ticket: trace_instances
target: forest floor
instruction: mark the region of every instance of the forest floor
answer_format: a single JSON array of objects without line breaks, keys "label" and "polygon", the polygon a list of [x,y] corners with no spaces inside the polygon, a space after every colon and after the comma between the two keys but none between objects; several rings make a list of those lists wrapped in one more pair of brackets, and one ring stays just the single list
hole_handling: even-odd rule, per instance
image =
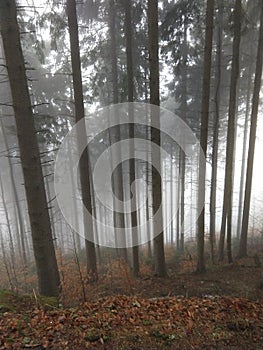
[{"label": "forest floor", "polygon": [[175,269],[168,266],[168,277],[164,279],[153,277],[150,270],[144,265],[140,277],[134,280],[123,263],[117,262],[103,275],[98,283],[88,287],[86,291],[87,302],[80,302],[76,297],[77,293],[72,284],[67,285],[67,276],[64,270],[63,280],[65,293],[61,297],[64,307],[57,307],[47,300],[41,303],[31,296],[20,296],[4,291],[0,292],[0,349],[34,349],[75,350],[94,349],[123,350],[202,349],[213,350],[217,349],[256,350],[263,349],[263,291],[258,288],[262,270],[254,264],[254,258],[249,258],[230,265],[226,264],[210,266],[205,274],[200,275],[194,274],[195,264],[191,259],[181,261]]}]

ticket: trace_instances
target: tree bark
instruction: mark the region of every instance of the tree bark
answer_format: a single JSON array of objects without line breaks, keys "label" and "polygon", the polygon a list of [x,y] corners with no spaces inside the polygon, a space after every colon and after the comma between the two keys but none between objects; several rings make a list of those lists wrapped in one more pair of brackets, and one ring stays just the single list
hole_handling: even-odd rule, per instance
[{"label": "tree bark", "polygon": [[[146,215],[147,227],[148,249],[148,257],[151,261],[153,257],[152,246],[152,236],[153,238],[152,231],[152,193],[151,188],[152,180],[151,176],[152,174],[150,166],[151,157],[150,146],[148,146],[147,149],[147,161],[145,166],[146,168]],[[146,134],[145,136],[147,141],[150,141],[151,137],[151,131],[150,126],[146,126]],[[145,93],[145,103],[149,102],[148,101],[147,94],[147,88],[146,86]],[[147,122],[150,117],[147,112],[146,116]]]},{"label": "tree bark", "polygon": [[7,152],[7,156],[10,174],[10,178],[12,186],[13,194],[15,202],[17,216],[18,220],[19,228],[19,245],[21,248],[21,254],[24,266],[28,265],[27,264],[27,257],[25,243],[25,230],[23,220],[22,212],[17,189],[15,181],[13,166],[12,162],[11,161],[11,155],[9,151],[9,147],[8,142],[5,131],[2,118],[0,122],[3,135],[3,138],[5,146]]},{"label": "tree bark", "polygon": [[[119,100],[118,87],[118,68],[117,64],[116,43],[116,9],[115,0],[109,0],[109,30],[111,46],[111,67],[112,71],[111,78],[112,91],[113,93],[111,101],[114,104],[118,104]],[[113,191],[116,197],[122,202],[124,198],[122,164],[113,172],[112,181],[112,185]],[[113,216],[114,222],[114,226],[117,228],[123,228],[123,241],[121,242],[122,246],[125,246],[125,217],[124,213],[114,210]],[[110,129],[109,132],[110,145],[120,141],[121,137],[120,132],[120,126],[116,125],[115,127]],[[127,262],[127,248],[120,248],[122,249],[117,249],[117,253]],[[111,154],[112,158],[116,157],[119,161],[121,158],[121,150],[119,147],[117,154]],[[113,200],[115,209],[116,208],[115,201]],[[118,242],[115,243],[118,245]]]},{"label": "tree bark", "polygon": [[[158,35],[158,0],[148,0],[148,29],[149,51],[150,81],[150,103],[158,106],[160,105],[159,86],[159,76]],[[158,235],[154,235],[154,248],[155,268],[156,274],[160,277],[166,276],[166,269],[164,249],[164,240],[163,231]],[[154,216],[162,203],[162,190],[161,177],[156,168],[152,166],[152,185],[153,207],[153,214]],[[156,122],[157,128],[151,128],[151,142],[160,147],[160,131],[158,125],[160,126],[160,116],[157,116],[158,120]],[[160,170],[161,164],[160,153],[152,152],[152,157],[156,157],[155,162]],[[163,228],[163,218],[161,217],[162,222],[158,224]],[[154,219],[153,222],[153,229],[155,230],[156,224]]]},{"label": "tree bark", "polygon": [[[187,113],[187,59],[188,55],[187,36],[187,30],[186,19],[184,23],[183,42],[183,48],[182,57],[183,61],[182,74],[182,101],[181,106],[182,114],[182,118],[186,123]],[[180,251],[183,252],[184,250],[184,227],[185,227],[184,223],[185,217],[185,183],[186,159],[185,154],[181,148],[180,165],[181,173],[181,193],[180,216]]]},{"label": "tree bark", "polygon": [[181,173],[181,150],[179,150],[178,153],[178,162],[177,177],[176,200],[177,204],[177,208],[176,227],[176,248],[179,253],[180,250],[180,199],[181,187],[181,183],[180,179],[181,177],[180,171]]},{"label": "tree bark", "polygon": [[171,232],[170,239],[170,243],[172,247],[174,243],[174,220],[173,222],[174,210],[174,173],[173,154],[174,153],[173,148],[174,150],[173,145],[171,141],[170,146],[171,164],[170,179],[171,179],[170,198],[170,216],[171,220],[170,227]]},{"label": "tree bark", "polygon": [[[214,0],[207,0],[206,19],[205,41],[204,62],[203,84],[202,97],[201,129],[200,136],[200,143],[205,157],[206,159],[207,151],[208,127],[209,113],[210,84],[211,72],[211,62],[212,50],[213,32]],[[199,160],[199,177],[198,184],[199,182],[198,199],[198,207],[202,209],[201,213],[198,219],[197,228],[198,226],[197,241],[197,272],[201,273],[205,271],[204,244],[205,218],[205,211],[204,207],[205,191],[206,164],[202,164],[200,155]]]},{"label": "tree bark", "polygon": [[223,211],[221,225],[219,245],[219,261],[222,261],[224,257],[224,247],[226,224],[227,223],[228,259],[230,263],[232,259],[229,244],[231,244],[232,227],[232,213],[233,177],[234,146],[235,132],[236,106],[237,90],[237,86],[239,74],[239,52],[241,36],[241,0],[236,0],[234,14],[234,28],[233,51],[233,56],[231,72],[230,93],[228,120],[227,143],[226,156],[225,177],[224,188]]},{"label": "tree bark", "polygon": [[239,239],[241,234],[242,218],[243,208],[244,196],[245,182],[247,153],[249,124],[250,117],[250,107],[252,88],[252,66],[253,62],[251,61],[249,65],[248,80],[247,90],[246,109],[245,117],[244,134],[243,142],[242,157],[241,175],[240,177],[239,200],[238,210],[237,231],[237,238]]},{"label": "tree bark", "polygon": [[[133,63],[133,44],[132,35],[133,37],[132,29],[131,0],[124,0],[125,8],[125,23],[126,45],[127,72],[127,82],[128,102],[132,103],[134,100]],[[135,147],[134,140],[135,135],[134,132],[134,125],[132,122],[129,126],[130,152],[129,168],[130,172],[130,189],[135,180],[135,175],[136,171],[135,166],[135,158],[134,151]],[[139,249],[138,245],[132,246],[133,268],[133,275],[138,278],[139,272]],[[138,235],[137,228],[137,210],[132,210],[131,215],[132,234],[134,237],[136,243]],[[129,105],[129,120],[134,121],[133,105]],[[136,193],[136,188],[134,188],[133,199],[134,203],[136,203],[137,194]]]},{"label": "tree bark", "polygon": [[1,25],[1,32],[11,90],[12,95],[21,160],[31,228],[34,252],[36,263],[40,294],[48,296],[58,296],[60,282],[52,235],[45,190],[38,145],[34,126],[34,122],[27,82],[18,26],[17,19],[16,5],[14,0],[2,0],[1,5],[0,17]]},{"label": "tree bark", "polygon": [[259,101],[261,84],[262,74],[263,52],[263,4],[261,1],[261,9],[260,26],[258,43],[258,47],[254,85],[253,98],[252,103],[251,120],[249,140],[249,145],[247,163],[246,183],[245,188],[245,193],[243,213],[241,233],[240,239],[239,252],[238,254],[239,258],[247,256],[247,241],[248,227],[250,206],[251,196],[252,182],[253,172],[254,156],[256,136],[257,124]]},{"label": "tree bark", "polygon": [[[76,0],[67,0],[67,8],[69,29],[71,58],[73,82],[75,113],[75,119],[76,123],[85,118],[82,81],[81,72],[81,66],[79,46],[78,27],[77,21],[76,4]],[[90,162],[88,149],[86,148],[82,154],[79,164],[80,168],[80,177],[82,200],[87,210],[92,214],[92,204],[90,182],[91,175],[90,174]],[[98,279],[95,247],[94,242],[94,236],[93,227],[87,223],[84,214],[84,227],[85,237],[92,237],[92,240],[85,239],[85,244],[87,259],[87,274],[91,281],[95,281]],[[78,143],[80,139],[85,140],[87,139],[86,130],[84,129],[78,133]],[[88,236],[88,230],[90,231]]]},{"label": "tree bark", "polygon": [[15,261],[16,261],[15,256],[14,241],[13,243],[12,229],[10,220],[7,206],[6,201],[4,190],[3,181],[2,183],[1,173],[0,176],[0,192],[2,200],[3,207],[5,219],[6,219],[7,230],[9,239],[9,245],[11,262],[10,263],[13,276],[14,280],[14,285],[17,291],[18,285],[16,270]]},{"label": "tree bark", "polygon": [[6,250],[4,243],[4,238],[2,233],[1,231],[0,236],[1,247],[3,258],[3,263],[7,276],[10,288],[13,291],[16,289],[14,288],[11,274],[9,266],[7,257]]},{"label": "tree bark", "polygon": [[220,92],[221,88],[221,75],[222,53],[222,44],[223,22],[222,24],[223,16],[223,7],[221,3],[219,5],[217,36],[216,64],[216,74],[215,78],[216,82],[215,99],[215,113],[213,129],[212,157],[212,169],[211,178],[210,201],[210,240],[211,260],[213,265],[215,262],[216,228],[216,217],[217,183],[218,152],[218,145],[220,114],[220,108],[221,96]]}]

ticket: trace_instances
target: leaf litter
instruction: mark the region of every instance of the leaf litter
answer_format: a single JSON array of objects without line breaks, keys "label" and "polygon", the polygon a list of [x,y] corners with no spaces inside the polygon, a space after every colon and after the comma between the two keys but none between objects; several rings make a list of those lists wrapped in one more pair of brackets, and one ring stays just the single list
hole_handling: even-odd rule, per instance
[{"label": "leaf litter", "polygon": [[51,350],[118,349],[178,349],[182,350],[187,349],[242,349],[263,349],[263,302],[251,301],[244,298],[207,296],[202,298],[198,297],[170,297],[146,299],[141,297],[117,295],[103,298],[90,303],[83,303],[79,306],[72,308],[65,308],[48,310],[42,307],[34,307],[30,306],[25,310],[2,312],[0,320],[0,350],[9,349]]}]

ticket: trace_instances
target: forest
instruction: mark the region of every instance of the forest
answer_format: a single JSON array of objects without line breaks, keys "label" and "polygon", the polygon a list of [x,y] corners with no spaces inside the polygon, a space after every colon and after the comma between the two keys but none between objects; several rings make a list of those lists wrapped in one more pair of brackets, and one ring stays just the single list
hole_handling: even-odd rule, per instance
[{"label": "forest", "polygon": [[0,349],[60,350],[105,349],[134,350],[181,349],[239,349],[263,350],[263,194],[261,150],[263,146],[262,93],[261,86],[263,62],[263,0],[0,0],[0,293]]}]

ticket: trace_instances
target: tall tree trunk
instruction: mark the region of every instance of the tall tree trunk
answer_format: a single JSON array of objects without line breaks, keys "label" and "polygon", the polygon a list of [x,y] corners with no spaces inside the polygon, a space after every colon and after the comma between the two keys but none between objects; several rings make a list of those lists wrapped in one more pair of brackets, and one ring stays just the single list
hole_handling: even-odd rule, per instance
[{"label": "tall tree trunk", "polygon": [[[186,123],[187,113],[187,58],[188,54],[187,41],[187,27],[186,20],[184,24],[183,41],[183,48],[182,57],[183,61],[182,76],[182,102],[181,106],[182,114],[182,118]],[[180,225],[180,231],[181,229],[180,238],[180,251],[183,252],[184,250],[184,230],[185,224],[184,226],[185,214],[185,175],[186,159],[185,154],[181,148],[181,162],[180,166],[181,170],[181,194]]]},{"label": "tall tree trunk", "polygon": [[7,152],[7,156],[10,174],[10,179],[12,187],[14,200],[15,200],[15,203],[17,215],[19,227],[19,231],[20,237],[19,237],[23,262],[26,267],[27,263],[27,257],[25,243],[25,230],[23,220],[21,207],[18,194],[17,187],[15,181],[13,166],[12,162],[11,161],[11,155],[9,151],[9,146],[4,127],[2,119],[1,118],[0,122],[3,135],[3,139],[5,147]]},{"label": "tall tree trunk", "polygon": [[213,127],[212,159],[211,187],[210,192],[210,242],[211,256],[211,260],[214,265],[215,262],[215,257],[216,231],[216,211],[217,189],[217,178],[218,156],[218,145],[220,113],[220,108],[221,96],[220,92],[221,88],[221,75],[222,53],[222,42],[223,22],[222,24],[223,16],[223,7],[220,1],[219,8],[217,34],[217,39],[216,62],[216,70],[215,79],[216,83],[215,98],[215,111]]},{"label": "tall tree trunk", "polygon": [[[111,45],[111,70],[112,68],[111,81],[113,94],[112,99],[112,104],[118,104],[119,100],[118,91],[118,72],[117,65],[116,42],[116,11],[115,0],[109,0],[109,29]],[[113,191],[116,197],[121,201],[124,199],[122,166],[121,165],[113,172],[112,181],[112,185]],[[123,241],[119,243],[123,246],[125,246],[125,217],[124,213],[114,210],[113,216],[114,220],[114,226],[117,228],[123,228]],[[120,131],[120,126],[116,125],[115,127],[110,129],[109,134],[110,143],[111,145],[121,140]],[[127,262],[127,248],[122,248],[117,250],[118,254]],[[111,154],[112,158],[116,157],[118,162],[121,158],[121,150],[122,149],[118,148],[117,154]],[[116,209],[115,200],[113,200],[114,206]]]},{"label": "tall tree trunk", "polygon": [[3,256],[3,263],[7,276],[9,284],[11,290],[14,291],[14,288],[11,274],[9,266],[7,257],[6,250],[4,243],[4,239],[3,234],[4,233],[0,232],[0,236],[1,248]]},{"label": "tall tree trunk", "polygon": [[[99,227],[97,223],[98,217],[98,210],[95,195],[94,184],[91,178],[90,180],[91,196],[92,202],[92,206],[93,216],[95,219],[93,222],[94,237],[96,242],[95,250],[98,264],[101,264],[101,255],[99,242],[100,238],[99,233]],[[90,171],[92,171],[91,169]]]},{"label": "tall tree trunk", "polygon": [[23,263],[22,249],[21,246],[20,233],[18,220],[17,209],[16,204],[14,198],[13,199],[13,213],[14,223],[16,238],[16,242],[19,255],[20,259],[22,260],[19,260]]},{"label": "tall tree trunk", "polygon": [[239,197],[238,213],[237,228],[237,238],[240,239],[242,220],[243,207],[244,195],[245,180],[246,170],[247,149],[248,143],[248,136],[250,109],[251,96],[252,84],[252,67],[253,63],[251,60],[249,64],[248,81],[247,91],[246,108],[245,118],[244,133],[243,143],[242,156],[241,174],[240,178]]},{"label": "tall tree trunk", "polygon": [[1,32],[11,90],[12,95],[21,160],[24,178],[27,201],[31,228],[34,253],[36,262],[40,294],[48,296],[57,296],[59,292],[59,288],[60,282],[52,235],[45,190],[38,145],[34,126],[34,122],[27,82],[23,55],[20,40],[15,0],[2,0],[1,5],[0,17],[1,25]]},{"label": "tall tree trunk", "polygon": [[[80,223],[79,222],[79,218],[77,206],[76,193],[73,193],[74,183],[73,178],[74,176],[72,167],[70,167],[70,181],[71,185],[70,187],[71,189],[70,198],[72,198],[72,208],[74,216],[74,220],[76,229],[76,232],[73,232],[74,237],[75,235],[74,241],[76,246],[76,250],[78,254],[79,253],[81,249],[81,244],[79,232],[79,227]],[[68,152],[69,164],[72,164],[72,151],[71,147],[69,147]],[[73,101],[73,96],[72,99]]]},{"label": "tall tree trunk", "polygon": [[[132,31],[133,25],[132,27],[131,6],[131,0],[124,0],[125,8],[125,23],[126,45],[127,73],[127,82],[128,102],[132,103],[134,101],[133,64],[133,52]],[[130,152],[129,168],[130,172],[130,189],[135,180],[135,156],[134,151],[135,147],[134,140],[134,125],[132,122],[129,126]],[[139,247],[136,245],[132,247],[133,267],[133,273],[136,278],[139,274]],[[132,234],[136,243],[138,235],[137,228],[137,211],[136,209],[131,212],[131,216]],[[133,107],[131,104],[129,107],[129,118],[133,123],[134,119]],[[134,188],[133,199],[134,203],[136,203],[136,188]]]},{"label": "tall tree trunk", "polygon": [[237,86],[239,74],[239,52],[241,36],[241,0],[236,0],[234,14],[234,28],[233,51],[233,55],[231,73],[230,91],[229,108],[228,119],[227,142],[226,156],[225,177],[224,189],[223,210],[221,225],[219,245],[219,260],[222,261],[224,257],[224,247],[226,224],[227,221],[227,226],[228,260],[230,263],[232,260],[231,247],[228,245],[231,245],[232,219],[232,206],[233,184],[233,170],[235,135],[236,104],[237,90]]},{"label": "tall tree trunk", "polygon": [[[148,0],[148,29],[149,51],[150,82],[150,103],[158,106],[160,105],[159,86],[159,65],[158,46],[159,48],[158,39],[158,0]],[[162,232],[154,238],[154,248],[155,268],[156,274],[160,277],[166,276],[166,270],[164,248],[164,239],[163,232]],[[156,168],[152,167],[152,185],[153,207],[153,215],[155,215],[162,203],[162,190],[161,177]],[[155,122],[156,128],[151,128],[151,142],[160,147],[160,131],[158,126],[160,126],[160,116],[153,116],[152,114],[151,118],[158,118]],[[160,170],[161,166],[160,153],[152,152],[152,157],[155,157],[155,163]],[[160,219],[162,222],[158,223],[158,226],[163,227],[163,219],[161,215]],[[156,223],[154,218],[153,225],[153,229],[156,230]]]},{"label": "tall tree trunk", "polygon": [[185,223],[184,225],[185,201],[185,159],[185,155],[183,151],[181,149],[181,179],[180,177],[181,183],[181,189],[180,208],[181,206],[180,215],[180,251],[183,252],[184,250],[184,231]]},{"label": "tall tree trunk", "polygon": [[177,186],[176,190],[177,190],[176,194],[177,198],[176,197],[177,207],[176,228],[176,248],[179,253],[180,247],[180,202],[181,184],[180,178],[181,176],[181,153],[180,149],[178,153],[178,157],[177,182]]},{"label": "tall tree trunk", "polygon": [[167,171],[168,166],[166,160],[164,160],[162,164],[163,170],[162,177],[163,175],[163,182],[162,180],[163,185],[163,189],[162,194],[163,192],[163,199],[162,197],[163,203],[163,211],[164,229],[164,239],[167,243],[168,241],[168,232],[169,228],[167,227],[168,217],[168,212],[167,208],[168,202],[167,196],[168,197],[168,175],[168,169]]},{"label": "tall tree trunk", "polygon": [[[67,8],[69,29],[71,58],[73,81],[75,113],[75,119],[76,123],[85,118],[84,104],[83,99],[83,92],[81,72],[81,66],[79,46],[78,27],[77,21],[76,4],[76,0],[67,0]],[[79,164],[80,164],[80,175],[81,191],[83,203],[88,211],[92,214],[92,204],[90,182],[91,177],[90,174],[90,162],[88,149],[86,148],[82,154]],[[96,281],[98,277],[97,272],[96,252],[95,251],[94,239],[88,240],[87,237],[94,238],[93,227],[86,222],[86,215],[84,215],[85,246],[87,255],[87,273],[91,281]],[[87,139],[86,130],[84,129],[78,133],[78,141]]]},{"label": "tall tree trunk", "polygon": [[243,213],[241,233],[240,240],[239,251],[238,256],[241,258],[247,256],[247,239],[249,216],[252,184],[254,157],[256,136],[257,122],[259,102],[262,74],[263,50],[263,4],[261,1],[261,10],[260,25],[256,66],[253,96],[252,105],[251,120],[249,140],[249,145],[247,163],[246,183],[245,188],[245,193]]},{"label": "tall tree trunk", "polygon": [[[205,158],[207,154],[208,125],[209,115],[209,108],[211,68],[212,45],[213,37],[214,4],[214,0],[207,0],[206,19],[205,41],[204,62],[203,82],[202,99],[201,127],[200,138],[200,142]],[[202,164],[201,160],[202,158],[200,154],[199,161],[199,178],[198,182],[199,186],[198,195],[198,208],[202,208],[201,214],[198,219],[197,228],[198,226],[197,241],[197,272],[200,273],[205,271],[204,244],[205,218],[205,210],[204,205],[205,195],[206,163]]]},{"label": "tall tree trunk", "polygon": [[[151,177],[150,160],[151,156],[150,151],[150,147],[148,147],[147,150],[146,174],[146,211],[147,231],[148,245],[147,243],[148,249],[148,257],[151,261],[153,256],[152,251],[152,227],[151,222],[152,224],[152,209],[150,212],[150,208],[151,204],[150,199],[152,199],[151,186],[150,187],[151,181]],[[144,73],[144,97],[145,103],[148,103],[148,79],[147,68],[145,68]],[[146,132],[145,137],[147,141],[151,141],[151,129],[149,125],[148,125],[145,130]],[[148,122],[151,117],[148,112],[148,109],[146,109],[146,121]]]},{"label": "tall tree trunk", "polygon": [[171,164],[171,169],[170,176],[171,180],[170,197],[170,219],[171,217],[170,224],[170,228],[171,232],[170,241],[172,247],[174,243],[174,224],[173,220],[174,212],[174,205],[173,207],[174,201],[174,173],[173,154],[173,145],[171,141],[170,146]]},{"label": "tall tree trunk", "polygon": [[[152,188],[151,183],[152,185],[152,181],[151,174],[152,176],[150,165],[151,157],[150,146],[148,146],[147,148],[147,152],[146,173],[146,215],[147,227],[148,249],[148,257],[151,261],[153,256],[152,249],[152,236],[153,238],[152,231],[152,194],[151,190]],[[146,140],[150,142],[151,136],[151,131],[150,126],[146,126]],[[149,102],[148,101],[147,95],[147,87],[145,83],[146,88],[145,91],[145,103]],[[146,116],[147,122],[149,117],[146,109]],[[150,209],[151,206],[151,211]]]},{"label": "tall tree trunk", "polygon": [[8,235],[9,239],[9,244],[10,252],[11,264],[10,262],[12,272],[14,279],[14,283],[16,290],[18,286],[17,278],[15,262],[16,261],[15,256],[15,250],[13,240],[11,223],[9,217],[8,209],[7,206],[6,201],[3,184],[1,176],[1,173],[0,175],[0,193],[1,195],[4,212],[4,214],[6,221]]},{"label": "tall tree trunk", "polygon": [[50,183],[49,179],[50,174],[51,176],[53,175],[48,173],[48,164],[46,164],[42,166],[43,175],[45,184],[45,188],[47,197],[47,200],[49,211],[50,220],[51,224],[51,228],[53,235],[53,240],[55,249],[59,248],[58,247],[57,243],[57,239],[55,236],[55,228],[54,221],[53,206],[52,201],[53,203],[54,198],[51,197]]}]

